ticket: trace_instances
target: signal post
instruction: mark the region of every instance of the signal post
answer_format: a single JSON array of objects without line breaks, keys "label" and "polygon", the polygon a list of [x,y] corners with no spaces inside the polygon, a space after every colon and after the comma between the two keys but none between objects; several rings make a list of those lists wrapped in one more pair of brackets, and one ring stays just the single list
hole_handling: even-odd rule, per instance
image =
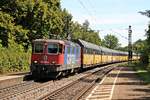
[{"label": "signal post", "polygon": [[129,65],[132,61],[132,31],[131,26],[129,26],[128,31],[128,63]]}]

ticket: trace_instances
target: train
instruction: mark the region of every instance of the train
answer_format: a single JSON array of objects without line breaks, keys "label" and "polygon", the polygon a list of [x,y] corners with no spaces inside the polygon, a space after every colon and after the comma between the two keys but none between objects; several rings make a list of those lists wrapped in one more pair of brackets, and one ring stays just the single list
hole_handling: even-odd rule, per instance
[{"label": "train", "polygon": [[[30,69],[31,73],[34,78],[46,78],[44,77],[56,78],[61,75],[65,75],[69,73],[72,73],[80,71],[86,69],[95,67],[101,65],[113,63],[122,62],[128,61],[128,52],[126,52],[110,49],[105,47],[99,46],[95,44],[79,39],[73,42],[73,41],[64,40],[46,39],[37,39],[32,42],[32,47],[31,64]],[[141,57],[135,53],[133,53],[132,60],[137,60]]]}]

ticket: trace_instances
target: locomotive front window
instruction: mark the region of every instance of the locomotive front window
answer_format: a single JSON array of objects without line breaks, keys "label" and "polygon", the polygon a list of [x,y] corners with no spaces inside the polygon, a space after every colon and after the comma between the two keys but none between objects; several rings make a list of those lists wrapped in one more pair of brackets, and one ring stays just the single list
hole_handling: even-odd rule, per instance
[{"label": "locomotive front window", "polygon": [[34,47],[34,53],[43,53],[43,44],[35,44]]},{"label": "locomotive front window", "polygon": [[58,44],[48,44],[48,53],[58,53],[59,49],[59,48]]}]

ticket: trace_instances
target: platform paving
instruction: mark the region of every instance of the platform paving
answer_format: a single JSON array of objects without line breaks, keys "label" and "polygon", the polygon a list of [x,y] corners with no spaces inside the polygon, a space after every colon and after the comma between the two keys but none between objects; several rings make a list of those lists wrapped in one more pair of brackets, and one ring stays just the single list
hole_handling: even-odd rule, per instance
[{"label": "platform paving", "polygon": [[138,77],[136,73],[132,68],[128,67],[117,67],[117,68],[108,74],[93,90],[90,94],[90,95],[87,96],[86,100],[150,100],[150,85],[149,85],[145,83]]},{"label": "platform paving", "polygon": [[29,77],[29,72],[22,72],[20,73],[15,73],[4,75],[0,75],[0,89],[11,86],[17,84],[22,83],[28,79]]}]

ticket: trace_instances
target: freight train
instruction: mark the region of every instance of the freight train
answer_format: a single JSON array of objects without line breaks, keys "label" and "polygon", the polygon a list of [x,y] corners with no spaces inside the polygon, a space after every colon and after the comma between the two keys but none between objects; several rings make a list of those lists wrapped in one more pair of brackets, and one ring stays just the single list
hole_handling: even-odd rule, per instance
[{"label": "freight train", "polygon": [[[126,52],[119,51],[106,48],[80,39],[76,40],[78,41],[73,42],[65,40],[61,40],[43,39],[37,39],[33,41],[32,46],[32,51],[31,64],[30,69],[33,76],[33,77],[38,78],[43,78],[48,77],[57,78],[58,76],[63,75],[85,69],[90,68],[96,67],[96,66],[105,64],[121,62],[128,61],[128,53]],[[139,59],[139,56],[137,54],[133,53],[133,60],[135,60]]]}]

